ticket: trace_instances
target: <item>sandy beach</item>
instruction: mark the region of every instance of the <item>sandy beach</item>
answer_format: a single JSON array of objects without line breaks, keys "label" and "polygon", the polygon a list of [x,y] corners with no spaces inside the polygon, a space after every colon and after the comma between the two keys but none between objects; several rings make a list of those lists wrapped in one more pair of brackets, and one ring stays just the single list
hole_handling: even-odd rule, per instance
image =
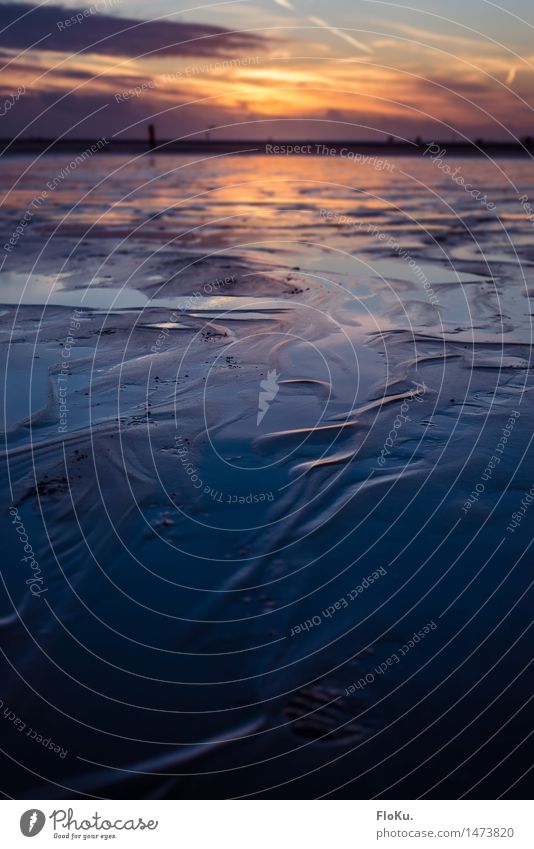
[{"label": "sandy beach", "polygon": [[[528,757],[521,744],[528,732],[526,635],[530,621],[532,465],[527,462],[532,436],[532,294],[534,290],[534,233],[522,198],[534,197],[531,162],[513,158],[451,159],[448,174],[431,155],[360,161],[344,157],[109,155],[102,151],[48,191],[46,184],[70,162],[68,153],[4,158],[0,287],[5,481],[2,541],[6,551],[0,612],[4,761],[9,765],[11,794],[18,798],[460,798],[524,798]],[[450,175],[456,168],[470,180],[471,192]]]}]

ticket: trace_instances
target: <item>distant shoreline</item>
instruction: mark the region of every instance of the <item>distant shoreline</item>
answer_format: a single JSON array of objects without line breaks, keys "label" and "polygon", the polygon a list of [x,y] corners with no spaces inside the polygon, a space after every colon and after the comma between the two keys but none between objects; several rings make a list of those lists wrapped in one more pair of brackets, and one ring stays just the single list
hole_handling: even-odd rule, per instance
[{"label": "distant shoreline", "polygon": [[[159,153],[172,154],[228,154],[233,153],[263,155],[272,155],[268,148],[284,148],[292,150],[278,155],[301,155],[321,156],[328,155],[316,150],[324,147],[337,152],[344,149],[367,156],[393,156],[422,155],[432,143],[446,151],[448,156],[529,156],[534,154],[534,138],[527,138],[522,143],[490,141],[467,142],[449,141],[386,142],[358,141],[260,140],[211,140],[194,138],[183,140],[164,140],[157,142],[153,151],[146,139],[132,140],[112,139],[100,153],[125,154]],[[51,153],[80,153],[96,143],[96,139],[0,139],[0,156],[28,153],[34,154]]]}]

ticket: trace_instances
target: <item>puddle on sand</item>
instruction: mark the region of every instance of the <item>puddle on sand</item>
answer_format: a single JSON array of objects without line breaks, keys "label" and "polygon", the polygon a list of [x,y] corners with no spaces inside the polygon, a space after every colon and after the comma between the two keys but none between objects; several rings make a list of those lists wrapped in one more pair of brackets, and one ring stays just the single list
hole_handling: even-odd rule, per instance
[{"label": "puddle on sand", "polygon": [[[355,257],[358,262],[365,263],[364,267],[367,275],[378,276],[385,279],[391,278],[405,280],[420,286],[422,277],[432,284],[457,283],[463,284],[480,283],[487,279],[489,275],[483,276],[459,271],[452,266],[443,266],[426,262],[421,262],[415,257],[408,256],[406,260],[398,259],[386,259],[376,260],[372,258],[359,259]],[[409,264],[413,259],[414,265]]]},{"label": "puddle on sand", "polygon": [[69,275],[39,273],[30,275],[22,272],[3,271],[0,275],[0,303],[7,305],[38,305],[46,303],[47,299],[55,287],[63,288],[62,279]]},{"label": "puddle on sand", "polygon": [[314,256],[308,252],[305,257],[294,252],[293,261],[302,266],[309,272],[323,273],[327,278],[331,272],[346,275],[348,281],[356,276],[358,280],[380,277],[386,280],[404,280],[419,288],[423,279],[432,284],[443,284],[447,283],[468,284],[482,283],[488,280],[489,274],[483,275],[459,271],[451,264],[447,265],[422,261],[418,257],[407,254],[405,259],[395,257],[378,259],[374,254],[362,251],[357,254],[333,250],[323,250]]},{"label": "puddle on sand", "polygon": [[149,308],[160,308],[186,311],[220,313],[254,309],[254,311],[277,310],[291,306],[287,302],[280,299],[258,298],[243,296],[211,296],[189,295],[164,298],[149,298],[141,291],[130,288],[104,287],[96,285],[77,289],[67,289],[61,279],[67,275],[54,275],[36,274],[29,276],[23,273],[5,272],[0,275],[0,303],[5,305],[64,306],[82,309],[107,310],[143,310]]},{"label": "puddle on sand", "polygon": [[92,357],[95,349],[86,345],[73,348],[72,356],[67,360],[61,360],[61,348],[41,346],[37,349],[32,342],[0,346],[0,362],[3,373],[8,369],[9,379],[0,392],[0,419],[2,429],[8,430],[14,427],[20,422],[30,418],[48,403],[50,389],[49,378],[52,368],[52,373],[67,362],[69,367],[68,380],[70,391],[76,385],[76,376],[69,370],[80,360]]}]

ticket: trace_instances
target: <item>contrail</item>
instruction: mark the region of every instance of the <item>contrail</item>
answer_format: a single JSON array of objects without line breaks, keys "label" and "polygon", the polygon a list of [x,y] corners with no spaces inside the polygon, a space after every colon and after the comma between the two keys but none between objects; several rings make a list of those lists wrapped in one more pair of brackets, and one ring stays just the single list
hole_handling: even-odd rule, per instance
[{"label": "contrail", "polygon": [[367,53],[372,53],[371,49],[348,33],[333,26],[319,17],[312,16],[308,16],[309,20],[319,26],[328,30],[333,34],[344,40],[353,46]]},{"label": "contrail", "polygon": [[[342,39],[354,47],[368,54],[373,53],[372,49],[346,32],[338,28],[331,25],[323,19],[316,16],[312,16],[306,15],[308,20],[321,28],[326,29],[334,35]],[[298,12],[295,6],[288,0],[274,0],[275,4],[294,12]]]}]

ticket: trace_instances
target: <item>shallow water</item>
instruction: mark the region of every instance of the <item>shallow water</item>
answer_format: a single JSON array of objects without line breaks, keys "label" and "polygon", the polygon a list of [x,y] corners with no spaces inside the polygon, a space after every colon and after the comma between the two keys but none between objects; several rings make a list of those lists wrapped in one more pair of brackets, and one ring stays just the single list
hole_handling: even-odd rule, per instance
[{"label": "shallow water", "polygon": [[[194,798],[227,796],[445,798],[524,797],[528,757],[519,744],[528,732],[525,629],[530,621],[530,516],[508,529],[533,481],[529,457],[533,415],[531,359],[534,237],[516,195],[534,196],[532,169],[521,160],[458,162],[498,207],[491,213],[423,159],[393,158],[390,172],[336,160],[236,156],[194,164],[194,157],[145,157],[137,162],[102,154],[80,168],[41,207],[0,270],[1,337],[7,434],[2,461],[7,481],[0,618],[4,704],[69,751],[64,758],[37,746],[5,722],[0,729],[14,796],[36,798],[82,795],[124,798],[127,794]],[[28,165],[28,172],[1,206],[2,245],[61,160],[12,158],[4,161],[4,188]],[[41,595],[33,597],[25,581],[30,575],[6,509],[12,503],[19,511],[42,573]],[[435,625],[404,654],[401,647],[430,622]]]}]

